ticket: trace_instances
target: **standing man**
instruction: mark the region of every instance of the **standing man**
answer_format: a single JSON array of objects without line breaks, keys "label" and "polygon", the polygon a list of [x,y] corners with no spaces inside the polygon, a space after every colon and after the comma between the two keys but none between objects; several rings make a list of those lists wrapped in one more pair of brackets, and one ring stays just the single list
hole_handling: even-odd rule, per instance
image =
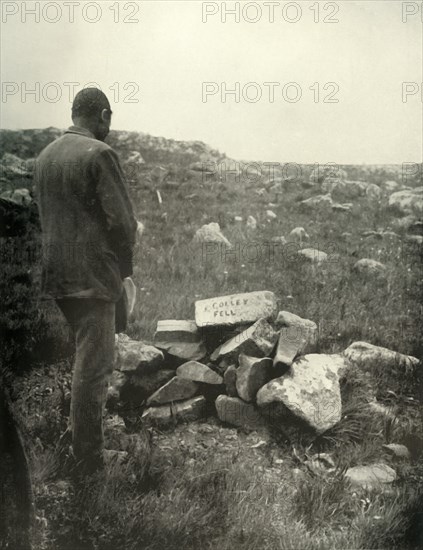
[{"label": "standing man", "polygon": [[45,148],[37,159],[35,182],[37,191],[43,241],[42,291],[55,299],[75,334],[76,352],[72,384],[70,423],[73,453],[82,473],[90,474],[104,467],[103,414],[107,392],[108,379],[113,369],[114,357],[115,307],[123,292],[122,280],[132,274],[132,254],[137,226],[124,177],[116,153],[103,142],[109,132],[112,112],[106,95],[97,88],[85,88],[77,94],[72,105],[72,126],[59,138]]}]

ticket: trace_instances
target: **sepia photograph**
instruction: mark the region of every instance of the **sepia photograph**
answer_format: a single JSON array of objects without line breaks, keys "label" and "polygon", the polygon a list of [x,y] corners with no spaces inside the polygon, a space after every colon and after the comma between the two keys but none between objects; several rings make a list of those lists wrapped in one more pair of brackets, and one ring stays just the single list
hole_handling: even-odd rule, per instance
[{"label": "sepia photograph", "polygon": [[423,6],[422,0],[219,0],[1,0],[0,199],[0,550],[417,550],[423,548]]}]

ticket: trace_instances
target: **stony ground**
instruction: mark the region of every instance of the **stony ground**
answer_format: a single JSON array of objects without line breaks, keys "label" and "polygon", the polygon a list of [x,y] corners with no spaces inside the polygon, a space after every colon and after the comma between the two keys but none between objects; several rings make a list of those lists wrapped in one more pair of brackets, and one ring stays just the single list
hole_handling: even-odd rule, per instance
[{"label": "stony ground", "polygon": [[[380,365],[368,374],[352,370],[341,390],[344,408],[341,423],[310,446],[310,441],[289,442],[282,429],[248,433],[222,424],[214,416],[164,432],[153,431],[151,437],[134,422],[127,435],[115,415],[108,425],[107,438],[119,449],[128,438],[129,460],[121,465],[110,465],[106,479],[75,492],[64,473],[57,452],[57,439],[65,428],[69,407],[70,373],[69,337],[60,359],[55,348],[47,345],[62,336],[59,317],[44,318],[34,290],[39,272],[38,253],[39,238],[35,230],[28,238],[32,254],[9,257],[2,265],[1,285],[5,303],[14,302],[10,318],[2,320],[14,335],[2,351],[2,360],[13,367],[14,406],[21,423],[32,470],[35,496],[34,548],[46,550],[111,549],[235,549],[240,550],[375,548],[417,548],[422,545],[421,495],[423,430],[421,420],[422,379],[420,369],[417,373],[391,372]],[[127,333],[133,338],[151,342],[158,319],[193,319],[196,299],[265,289],[276,293],[279,307],[317,323],[319,353],[339,353],[358,339],[422,359],[422,284],[421,239],[410,239],[408,225],[419,220],[389,206],[389,192],[385,190],[377,201],[365,195],[336,201],[352,207],[326,211],[317,206],[304,210],[301,202],[319,195],[323,189],[306,181],[288,182],[275,191],[264,176],[253,184],[245,179],[209,177],[179,165],[178,153],[173,151],[165,181],[156,176],[158,162],[167,163],[163,152],[132,175],[131,190],[137,216],[145,225],[145,233],[136,253],[134,275],[139,297]],[[383,462],[396,470],[397,480],[378,491],[351,491],[344,479],[345,468]],[[299,262],[291,248],[276,247],[269,256],[271,239],[288,235],[298,225],[310,236],[302,248],[311,246],[328,253],[332,260],[320,268]],[[234,245],[235,254],[205,254],[203,246],[191,242],[199,226],[217,221],[225,237]],[[400,179],[400,173],[381,169],[376,173],[353,166],[349,179],[364,179],[381,186],[385,180]],[[368,257],[385,265],[384,277],[364,278],[353,270],[357,261]],[[329,453],[336,467],[330,471],[309,467],[317,453]],[[395,457],[382,446],[388,443],[406,444],[413,454],[408,460]],[[32,135],[24,137],[29,156],[34,156]],[[257,220],[256,230],[245,225],[249,215]],[[27,244],[20,235],[13,244]],[[15,136],[17,153],[21,139]]]}]

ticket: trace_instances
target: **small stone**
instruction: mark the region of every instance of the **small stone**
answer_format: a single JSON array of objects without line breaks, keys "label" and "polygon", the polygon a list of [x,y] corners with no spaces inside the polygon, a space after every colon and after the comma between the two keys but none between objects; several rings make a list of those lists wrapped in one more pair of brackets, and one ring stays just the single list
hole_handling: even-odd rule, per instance
[{"label": "small stone", "polygon": [[235,216],[234,219],[234,221],[239,223],[243,221],[243,218],[240,216]]},{"label": "small stone", "polygon": [[241,399],[247,402],[251,402],[255,399],[257,392],[262,386],[268,382],[271,376],[272,368],[272,360],[269,358],[258,358],[240,354],[239,359],[239,365],[236,376],[236,386],[237,392]]},{"label": "small stone", "polygon": [[147,399],[147,405],[160,405],[188,399],[194,396],[198,391],[198,384],[189,380],[175,376],[168,382]]},{"label": "small stone", "polygon": [[246,223],[247,228],[253,230],[255,230],[257,227],[257,222],[256,220],[252,215],[248,216]]},{"label": "small stone", "polygon": [[201,300],[195,302],[195,318],[197,326],[202,327],[217,326],[221,325],[226,326],[245,324],[256,321],[261,318],[269,318],[276,315],[277,307],[277,302],[274,293],[267,291],[257,291],[254,292],[224,296]]},{"label": "small stone", "polygon": [[264,357],[270,354],[274,347],[277,338],[277,334],[269,323],[264,319],[260,319],[247,329],[226,342],[217,348],[213,353],[211,357],[212,361],[225,357],[232,359],[237,357],[241,353],[255,357]]},{"label": "small stone", "polygon": [[142,416],[142,420],[146,423],[160,427],[167,427],[178,422],[198,420],[204,416],[206,409],[206,399],[202,396],[198,396],[187,400],[157,407],[151,407],[145,410]]},{"label": "small stone", "polygon": [[215,222],[204,225],[196,231],[193,240],[194,243],[214,243],[222,245],[228,248],[232,248],[231,244],[221,231],[219,224]]},{"label": "small stone", "polygon": [[226,389],[228,396],[235,397],[237,396],[236,382],[237,376],[237,369],[235,365],[229,365],[225,371],[223,378]]},{"label": "small stone", "polygon": [[277,219],[277,215],[271,210],[267,210],[266,212],[266,216],[269,220],[273,220]]},{"label": "small stone", "polygon": [[303,227],[295,227],[290,233],[288,237],[289,240],[292,241],[301,243],[305,240],[309,240],[309,236]]},{"label": "small stone", "polygon": [[246,403],[239,398],[220,395],[215,402],[218,418],[222,421],[234,426],[247,428],[256,429],[263,425],[263,420],[258,410],[251,404]]},{"label": "small stone", "polygon": [[193,381],[198,382],[215,385],[219,385],[223,383],[223,378],[209,367],[203,364],[196,361],[190,361],[185,363],[177,368],[176,373],[178,377]]},{"label": "small stone", "polygon": [[369,490],[383,487],[384,484],[389,484],[396,480],[396,472],[391,468],[385,464],[379,463],[365,466],[358,466],[348,469],[345,474],[345,478],[350,482],[352,486],[357,486]]}]

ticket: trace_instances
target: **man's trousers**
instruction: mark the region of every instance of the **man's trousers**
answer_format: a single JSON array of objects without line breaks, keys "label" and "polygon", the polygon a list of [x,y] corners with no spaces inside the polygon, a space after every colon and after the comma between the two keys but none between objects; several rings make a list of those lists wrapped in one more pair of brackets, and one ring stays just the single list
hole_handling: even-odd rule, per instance
[{"label": "man's trousers", "polygon": [[106,401],[108,380],[113,370],[114,360],[115,303],[92,299],[67,298],[56,301],[73,330],[76,347],[72,384],[70,419],[69,426],[72,433],[72,441],[73,453],[77,461],[82,461],[88,469],[101,467],[103,460],[102,453],[104,445],[103,424],[103,415]]}]

